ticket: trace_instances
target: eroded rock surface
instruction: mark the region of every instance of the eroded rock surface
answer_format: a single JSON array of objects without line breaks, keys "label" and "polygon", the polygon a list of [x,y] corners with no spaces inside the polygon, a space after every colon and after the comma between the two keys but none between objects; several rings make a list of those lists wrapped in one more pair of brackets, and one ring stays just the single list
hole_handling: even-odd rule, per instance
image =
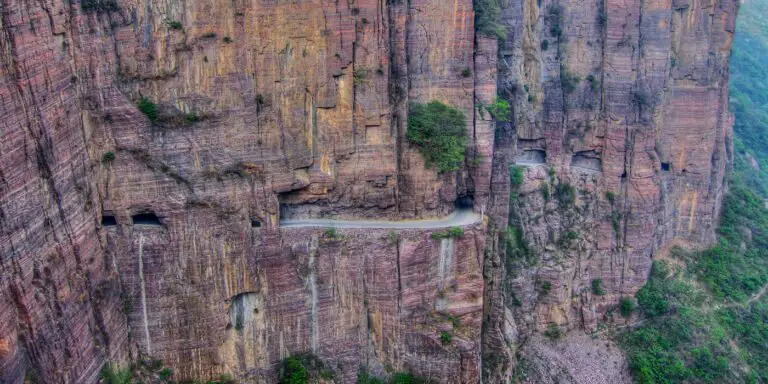
[{"label": "eroded rock surface", "polygon": [[[361,365],[380,376],[401,369],[446,382],[507,382],[519,343],[551,325],[593,331],[622,295],[631,295],[644,283],[652,258],[671,241],[712,242],[730,151],[730,116],[727,109],[727,63],[737,1],[596,1],[593,7],[576,0],[508,1],[501,13],[508,34],[503,42],[475,33],[472,0],[351,1],[41,1],[3,0],[1,7],[0,144],[0,381],[17,383],[32,375],[44,382],[95,382],[102,364],[150,355],[173,369],[175,379],[208,379],[227,372],[246,382],[274,382],[280,360],[294,353],[312,352],[332,366],[338,382],[354,382]],[[458,108],[469,118],[467,160],[460,171],[438,174],[405,139],[409,103],[437,100]],[[472,201],[483,222],[467,226],[461,238],[432,239],[435,229],[384,230],[279,228],[279,218],[416,219],[443,216],[454,210],[455,201]],[[507,257],[507,226],[517,227],[535,259],[525,263]],[[511,122],[497,122],[484,110],[499,96],[512,104]],[[521,186],[510,186],[509,165],[526,163]],[[143,98],[156,104],[156,114],[143,114],[136,105]],[[605,295],[594,295],[590,289],[593,279],[601,279]],[[454,335],[450,344],[440,341],[443,331]]]}]

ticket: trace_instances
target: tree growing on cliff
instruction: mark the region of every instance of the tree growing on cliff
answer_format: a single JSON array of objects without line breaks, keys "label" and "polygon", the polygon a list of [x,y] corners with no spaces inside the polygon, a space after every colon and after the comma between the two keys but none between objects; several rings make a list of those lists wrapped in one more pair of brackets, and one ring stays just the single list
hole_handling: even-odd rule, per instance
[{"label": "tree growing on cliff", "polygon": [[436,166],[440,172],[454,171],[460,169],[465,157],[466,141],[466,117],[462,112],[438,101],[432,101],[426,104],[415,103],[411,104],[408,119],[407,137],[410,142],[418,147],[428,167]]},{"label": "tree growing on cliff", "polygon": [[500,40],[504,40],[506,37],[506,31],[505,27],[501,21],[501,0],[474,0],[473,5],[475,13],[475,29],[479,34],[491,37],[495,37]]}]

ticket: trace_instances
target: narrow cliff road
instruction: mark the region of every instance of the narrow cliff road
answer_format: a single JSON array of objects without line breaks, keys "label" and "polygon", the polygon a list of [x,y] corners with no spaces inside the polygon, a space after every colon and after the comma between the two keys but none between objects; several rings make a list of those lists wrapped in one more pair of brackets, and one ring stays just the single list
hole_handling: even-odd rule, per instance
[{"label": "narrow cliff road", "polygon": [[469,209],[459,209],[447,217],[440,219],[416,220],[388,221],[362,220],[343,220],[321,219],[307,219],[285,220],[280,220],[280,227],[285,228],[308,227],[360,228],[383,229],[434,229],[470,225],[478,222],[482,220],[481,215],[476,213]]}]

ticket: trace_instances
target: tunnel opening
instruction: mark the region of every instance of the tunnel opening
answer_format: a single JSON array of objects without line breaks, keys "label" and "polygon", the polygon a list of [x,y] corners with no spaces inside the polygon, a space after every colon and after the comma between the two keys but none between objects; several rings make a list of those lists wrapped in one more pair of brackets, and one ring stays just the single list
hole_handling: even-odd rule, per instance
[{"label": "tunnel opening", "polygon": [[104,215],[102,216],[101,225],[104,227],[113,227],[117,225],[116,218],[115,216],[109,215]]},{"label": "tunnel opening", "polygon": [[455,202],[455,207],[459,209],[472,209],[474,206],[474,196],[472,195],[464,195],[466,196],[459,197]]},{"label": "tunnel opening", "polygon": [[577,168],[598,172],[602,172],[602,161],[600,157],[593,151],[588,151],[586,152],[581,152],[577,153],[572,156],[571,166]]},{"label": "tunnel opening", "polygon": [[135,225],[153,225],[158,226],[162,225],[160,220],[154,213],[150,212],[151,213],[145,213],[137,214],[132,216],[132,223]]},{"label": "tunnel opening", "polygon": [[259,220],[255,219],[251,219],[251,227],[254,228],[259,228],[263,225],[262,224]]},{"label": "tunnel opening", "polygon": [[661,166],[662,171],[669,171],[671,170],[671,166],[670,163],[663,162],[662,161]]},{"label": "tunnel opening", "polygon": [[544,150],[536,149],[527,149],[522,152],[516,159],[516,164],[523,165],[531,165],[546,164],[546,153]]}]

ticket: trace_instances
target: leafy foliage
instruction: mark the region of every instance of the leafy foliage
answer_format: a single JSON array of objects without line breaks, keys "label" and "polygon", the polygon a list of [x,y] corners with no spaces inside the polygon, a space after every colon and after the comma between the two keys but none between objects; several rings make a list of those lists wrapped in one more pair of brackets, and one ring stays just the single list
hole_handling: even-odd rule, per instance
[{"label": "leafy foliage", "polygon": [[109,163],[115,160],[115,156],[114,152],[110,151],[106,152],[102,155],[102,162],[105,163]]},{"label": "leafy foliage", "polygon": [[550,339],[555,340],[562,338],[564,336],[564,332],[560,329],[560,327],[554,324],[550,324],[547,330],[544,331],[544,336]]},{"label": "leafy foliage", "polygon": [[145,97],[141,97],[141,98],[137,104],[138,109],[144,114],[145,114],[150,121],[154,121],[157,120],[158,113],[156,104],[152,102],[149,98]]},{"label": "leafy foliage", "polygon": [[507,100],[496,98],[494,102],[490,105],[486,107],[486,110],[492,115],[495,120],[502,122],[506,122],[510,121],[511,115],[511,109],[510,105]]},{"label": "leafy foliage", "polygon": [[118,365],[111,363],[107,363],[102,369],[100,373],[100,377],[105,384],[131,384],[133,377],[131,370],[127,368],[121,369]]},{"label": "leafy foliage", "polygon": [[170,29],[178,30],[182,30],[183,28],[183,26],[181,22],[176,20],[168,20],[166,23]]},{"label": "leafy foliage", "polygon": [[441,342],[443,345],[447,345],[451,344],[452,340],[452,334],[446,331],[443,331],[440,336]]},{"label": "leafy foliage", "polygon": [[308,353],[304,353],[287,357],[282,363],[279,381],[280,384],[304,384],[314,382],[318,382],[318,379],[330,380],[334,376],[333,371],[318,358],[312,354]]},{"label": "leafy foliage", "polygon": [[737,20],[737,31],[734,37],[730,68],[730,108],[735,116],[734,130],[737,137],[735,141],[734,168],[738,177],[744,181],[745,185],[764,197],[768,197],[768,124],[768,80],[764,72],[765,65],[768,61],[768,24],[765,20],[765,16],[768,12],[768,0],[744,1]]},{"label": "leafy foliage", "polygon": [[431,234],[431,238],[437,240],[451,238],[459,238],[463,236],[464,232],[463,228],[459,227],[452,227],[448,229],[443,231],[436,231]]},{"label": "leafy foliage", "polygon": [[591,283],[592,291],[593,295],[604,295],[605,293],[604,289],[602,287],[602,279],[593,279]]},{"label": "leafy foliage", "polygon": [[555,194],[558,201],[562,207],[567,207],[573,205],[575,201],[576,197],[576,192],[574,187],[567,183],[558,183],[555,188]]},{"label": "leafy foliage", "polygon": [[627,297],[622,297],[620,300],[619,304],[619,308],[620,314],[624,317],[628,317],[633,313],[635,309],[635,305],[633,300],[631,298]]},{"label": "leafy foliage", "polygon": [[81,0],[81,6],[84,12],[90,12],[99,12],[97,13],[115,11],[119,10],[116,0]]},{"label": "leafy foliage", "polygon": [[415,103],[411,105],[408,120],[408,126],[407,137],[410,142],[419,148],[428,166],[436,166],[440,172],[454,171],[459,169],[464,161],[466,145],[466,117],[462,112],[438,101],[433,101],[427,104]]},{"label": "leafy foliage", "polygon": [[522,185],[524,181],[524,174],[523,167],[513,165],[509,167],[510,183],[512,188],[516,188]]},{"label": "leafy foliage", "polygon": [[506,37],[506,30],[504,25],[501,21],[501,14],[502,0],[473,0],[473,4],[475,12],[475,29],[479,34],[491,37],[495,37],[503,41]]}]

